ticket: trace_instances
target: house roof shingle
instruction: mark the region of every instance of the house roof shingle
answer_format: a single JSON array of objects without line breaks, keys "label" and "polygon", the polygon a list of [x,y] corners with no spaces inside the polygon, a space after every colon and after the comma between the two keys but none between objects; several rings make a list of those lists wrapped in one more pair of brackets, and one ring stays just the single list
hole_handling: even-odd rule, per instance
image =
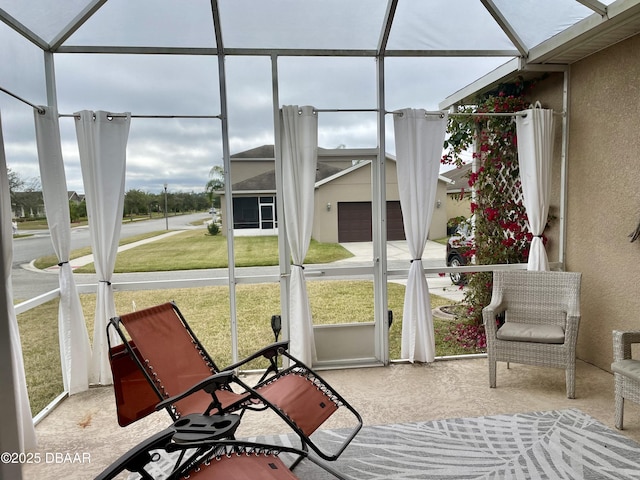
[{"label": "house roof shingle", "polygon": [[440,175],[454,182],[448,185],[447,186],[447,193],[460,193],[461,190],[469,191],[470,189],[468,182],[470,172],[473,164],[469,163],[461,167],[457,167],[445,172],[442,172]]},{"label": "house roof shingle", "polygon": [[[271,191],[275,192],[276,188],[275,170],[271,170],[236,183],[232,187],[232,191]],[[317,164],[316,175],[316,182],[320,181],[326,178],[341,172],[343,169],[320,162]]]}]

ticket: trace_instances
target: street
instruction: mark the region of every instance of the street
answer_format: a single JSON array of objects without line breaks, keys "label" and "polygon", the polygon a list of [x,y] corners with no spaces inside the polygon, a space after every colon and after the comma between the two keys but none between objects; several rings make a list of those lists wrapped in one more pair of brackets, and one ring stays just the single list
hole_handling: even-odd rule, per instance
[{"label": "street", "polygon": [[[14,240],[14,256],[12,266],[13,293],[16,300],[23,301],[48,292],[58,287],[58,275],[54,272],[44,272],[30,267],[30,262],[39,257],[54,254],[48,230],[33,230],[33,236],[21,238]],[[152,279],[156,281],[185,279],[214,278],[224,278],[228,276],[228,269],[208,269],[174,272],[130,273],[113,274],[113,282],[144,282]],[[371,267],[373,263],[371,242],[344,244],[345,247],[353,253],[354,257],[331,264],[325,267]],[[411,257],[407,250],[406,242],[388,242],[388,271],[397,271],[408,270]],[[126,238],[150,232],[165,230],[165,218],[152,220],[126,223],[122,225],[121,238]],[[429,241],[423,257],[424,268],[433,268],[444,267],[444,246]],[[169,229],[173,230],[197,228],[191,223],[209,218],[207,214],[193,214],[169,218]],[[71,250],[89,246],[91,242],[88,226],[71,229]],[[236,268],[236,276],[250,277],[279,274],[279,266],[269,267],[248,267]],[[309,280],[343,278],[329,274],[316,275],[312,273],[323,269],[324,265],[309,265],[307,275]],[[77,285],[91,284],[95,285],[97,281],[95,274],[74,274]],[[448,288],[452,286],[447,276],[443,278],[430,278],[429,283]],[[369,274],[360,278],[372,278]],[[453,287],[452,291],[457,291],[457,287]]]},{"label": "street", "polygon": [[[35,259],[55,253],[48,230],[22,230],[18,232],[22,234],[31,233],[31,236],[15,239],[13,243],[13,252],[12,273],[13,293],[16,300],[26,300],[50,291],[58,287],[58,275],[54,273],[47,273],[29,268],[29,263]],[[165,218],[149,220],[123,223],[121,233],[121,238],[126,238],[146,233],[166,230]],[[200,213],[188,215],[168,217],[169,229],[174,230],[195,228],[190,224],[200,219],[204,221],[208,218],[207,214]],[[71,229],[71,251],[90,246],[91,241],[88,225]],[[80,284],[96,283],[95,275],[85,274],[77,274],[75,283]]]}]

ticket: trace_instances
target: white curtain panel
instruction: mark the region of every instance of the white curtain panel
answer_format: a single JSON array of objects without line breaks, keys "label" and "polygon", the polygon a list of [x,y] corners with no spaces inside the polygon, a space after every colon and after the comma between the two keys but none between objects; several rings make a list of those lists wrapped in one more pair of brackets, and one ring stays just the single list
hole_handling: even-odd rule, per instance
[{"label": "white curtain panel", "polygon": [[446,112],[427,112],[421,109],[404,109],[394,115],[394,122],[398,185],[407,244],[412,258],[408,276],[404,304],[401,350],[402,358],[414,362],[433,362],[435,357],[435,342],[429,292],[421,259],[427,240],[435,201],[440,163],[448,118]]},{"label": "white curtain panel", "polygon": [[539,108],[532,108],[524,111],[524,116],[516,116],[519,167],[525,207],[527,214],[530,230],[533,236],[531,244],[528,262],[528,270],[549,270],[547,254],[541,237],[547,221],[551,183],[551,173],[553,152],[554,130],[554,119],[552,110]]},{"label": "white curtain panel", "polygon": [[[75,114],[75,121],[87,207],[96,274],[98,278],[97,299],[94,328],[92,357],[90,367],[90,382],[105,385],[113,383],[108,358],[108,350],[106,326],[110,318],[116,316],[111,281],[115,264],[121,229],[124,195],[126,160],[126,147],[130,125],[130,113],[112,114],[101,111],[82,111]],[[120,343],[117,336],[112,334],[112,344]]]},{"label": "white curtain panel", "polygon": [[[3,287],[6,291],[6,304],[3,308],[7,308],[7,313],[9,336],[9,344],[11,349],[13,385],[3,385],[2,388],[11,389],[15,394],[16,417],[20,447],[21,451],[29,450],[36,447],[36,441],[35,430],[32,419],[26,383],[22,348],[15,310],[13,304],[13,297],[11,273],[13,254],[13,233],[11,225],[12,218],[10,193],[1,122],[0,123],[0,235],[2,235],[2,250],[4,270],[3,275]],[[5,416],[2,421],[12,421],[12,412],[5,412]],[[1,368],[7,368],[4,364]]]},{"label": "white curtain panel", "polygon": [[308,365],[312,365],[316,358],[312,319],[306,286],[303,264],[311,238],[314,208],[314,194],[317,160],[317,116],[312,106],[282,106],[282,137],[281,142],[283,199],[287,237],[291,252],[293,263],[290,282],[289,301],[290,350],[293,355]]},{"label": "white curtain panel", "polygon": [[69,204],[66,179],[63,160],[57,110],[47,107],[39,107],[42,113],[35,109],[34,114],[40,174],[47,220],[52,241],[59,263],[59,274],[60,296],[58,317],[59,337],[64,388],[70,395],[87,390],[89,386],[89,366],[91,358],[91,349],[84,316],[72,270],[69,262],[71,239]]}]

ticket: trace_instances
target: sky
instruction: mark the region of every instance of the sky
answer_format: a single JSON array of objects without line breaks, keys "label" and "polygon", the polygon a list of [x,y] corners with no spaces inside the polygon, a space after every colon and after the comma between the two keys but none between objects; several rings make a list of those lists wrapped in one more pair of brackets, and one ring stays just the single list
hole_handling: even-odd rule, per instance
[{"label": "sky", "polygon": [[[68,114],[82,110],[128,111],[135,115],[219,115],[220,107],[217,57],[212,56],[56,54],[54,59],[59,113]],[[271,46],[277,48],[308,46],[366,48],[375,47],[380,30],[379,20],[386,5],[386,0],[327,0],[336,4],[327,10],[326,2],[284,0],[252,3],[248,0],[220,0],[226,47]],[[127,150],[126,191],[133,188],[158,194],[167,182],[169,191],[203,191],[212,166],[222,164],[221,122],[217,119],[132,119]],[[139,0],[128,4],[133,10],[122,16],[124,0],[111,0],[69,40],[68,44],[131,45],[215,46],[208,11],[210,0],[189,0],[189,8],[176,9],[176,0]],[[279,104],[311,105],[321,109],[376,109],[376,63],[373,58],[281,57],[277,63]],[[424,58],[388,57],[385,61],[386,110],[409,107],[436,110],[443,99],[511,59],[478,57],[436,57]],[[457,14],[469,0],[433,0],[416,12],[405,11],[409,2],[400,2],[396,18],[403,28],[392,32],[389,48],[406,48],[410,45],[433,48],[513,48],[485,11],[461,16]],[[272,63],[269,57],[249,56],[227,56],[225,60],[230,150],[232,154],[274,142],[273,125]],[[0,69],[0,85],[34,104],[46,104],[43,54],[0,22],[0,65],[13,67]],[[0,92],[0,111],[8,166],[25,180],[38,176],[32,108]],[[319,147],[376,148],[376,113],[340,113],[321,113],[319,117]],[[73,119],[62,117],[60,123],[68,189],[83,192]],[[74,16],[75,8],[87,0],[68,0],[60,6],[59,18],[35,19],[50,38]],[[44,0],[0,0],[0,7],[12,12],[27,9],[24,19],[45,15]],[[446,13],[425,33],[428,5]],[[386,151],[394,153],[392,116],[386,115]],[[282,6],[277,18],[267,21],[268,4]],[[577,2],[562,0],[573,8]],[[147,15],[153,5],[154,16]]]}]

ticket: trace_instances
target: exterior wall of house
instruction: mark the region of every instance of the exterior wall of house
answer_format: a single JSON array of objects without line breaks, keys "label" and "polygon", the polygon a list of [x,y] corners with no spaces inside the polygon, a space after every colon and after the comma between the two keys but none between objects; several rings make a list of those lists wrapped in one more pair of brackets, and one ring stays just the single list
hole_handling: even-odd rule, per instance
[{"label": "exterior wall of house", "polygon": [[[628,236],[640,222],[640,149],[636,133],[640,128],[640,91],[637,86],[637,79],[640,75],[640,36],[635,36],[573,64],[570,70],[569,95],[569,142],[567,172],[567,201],[566,270],[582,272],[581,321],[577,352],[578,358],[609,371],[612,360],[612,330],[640,329],[640,321],[636,313],[640,310],[640,297],[638,293],[638,275],[640,268],[640,242],[631,243]],[[561,75],[554,75],[536,84],[532,99],[541,101],[544,106],[560,111],[563,82]],[[559,216],[560,190],[559,150],[561,129],[557,128],[556,148],[552,192],[552,214]],[[551,239],[549,246],[549,259],[554,262],[558,257],[558,220],[552,220],[551,227],[545,232]]]},{"label": "exterior wall of house", "polygon": [[454,217],[463,216],[466,218],[470,218],[471,214],[470,207],[470,202],[471,196],[470,192],[465,194],[463,199],[460,198],[460,192],[454,194],[449,192],[446,196],[445,208],[447,219],[454,218]]},{"label": "exterior wall of house", "polygon": [[447,236],[446,231],[446,225],[448,218],[447,204],[446,183],[442,181],[438,181],[436,195],[436,204],[433,211],[431,224],[428,237],[429,239],[434,240],[444,238]]},{"label": "exterior wall of house", "polygon": [[640,36],[636,35],[572,65],[570,88],[570,119],[567,236],[567,269],[583,273],[581,306],[582,320],[579,336],[578,357],[609,371],[612,360],[612,330],[640,329],[640,300],[638,280],[640,276],[640,241],[631,243],[628,236],[637,226],[640,219],[640,145],[637,140],[640,129],[640,89],[637,82],[640,77]]},{"label": "exterior wall of house", "polygon": [[[338,242],[338,202],[372,201],[371,186],[371,166],[369,164],[357,170],[324,185],[315,191],[314,227],[312,233],[312,237],[319,242]],[[397,188],[394,199],[397,199]],[[387,164],[387,174],[390,168]],[[331,208],[326,208],[329,203]],[[388,183],[387,188],[391,187]]]},{"label": "exterior wall of house", "polygon": [[[319,242],[338,242],[338,202],[348,202],[371,201],[372,197],[371,188],[371,165],[369,164],[361,168],[324,185],[315,192],[314,228],[311,236]],[[446,187],[444,182],[439,181],[436,199],[441,199],[441,207],[434,209],[429,237],[431,239],[442,238],[446,236],[446,226],[447,214],[445,206],[446,200]],[[387,160],[386,165],[386,191],[387,201],[395,201],[399,200],[395,162]],[[327,208],[328,203],[331,207]]]},{"label": "exterior wall of house", "polygon": [[269,171],[274,170],[275,164],[274,159],[233,159],[230,163],[231,172],[231,180],[232,184],[248,179]]}]

